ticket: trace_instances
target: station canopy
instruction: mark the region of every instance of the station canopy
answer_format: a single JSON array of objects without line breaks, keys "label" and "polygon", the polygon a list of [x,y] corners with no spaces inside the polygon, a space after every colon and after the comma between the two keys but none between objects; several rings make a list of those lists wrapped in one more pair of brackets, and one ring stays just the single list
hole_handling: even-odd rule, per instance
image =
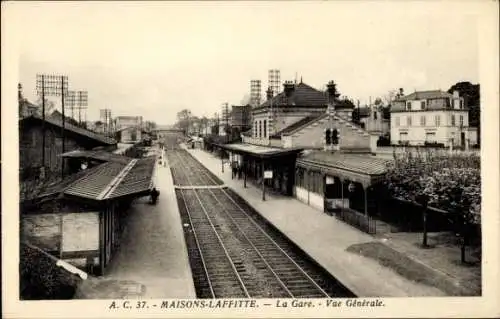
[{"label": "station canopy", "polygon": [[142,196],[148,195],[154,184],[155,157],[137,159],[129,159],[125,162],[112,161],[106,162],[85,170],[80,171],[61,180],[45,186],[30,200],[41,201],[58,197],[77,198],[97,202],[127,198],[131,199]]},{"label": "station canopy", "polygon": [[291,155],[296,155],[303,151],[303,148],[281,148],[250,144],[246,143],[234,143],[230,144],[226,144],[218,145],[219,147],[228,151],[234,153],[242,155],[248,155],[264,159],[270,158],[285,157]]}]

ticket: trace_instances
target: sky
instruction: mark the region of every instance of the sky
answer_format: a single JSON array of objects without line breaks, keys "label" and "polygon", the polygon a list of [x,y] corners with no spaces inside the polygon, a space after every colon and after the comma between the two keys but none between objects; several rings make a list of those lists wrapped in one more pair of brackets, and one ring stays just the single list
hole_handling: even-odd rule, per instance
[{"label": "sky", "polygon": [[221,111],[222,103],[239,104],[250,91],[250,79],[262,80],[264,98],[269,69],[280,69],[282,81],[296,79],[321,90],[329,80],[334,80],[341,94],[363,103],[401,87],[407,91],[437,89],[445,90],[458,81],[479,82],[478,65],[478,38],[474,8],[454,2],[411,2],[399,3],[387,1],[325,2],[306,1],[286,2],[98,2],[62,3],[40,2],[14,3],[6,13],[16,14],[15,25],[9,26],[17,31],[19,60],[19,80],[28,99],[36,101],[35,81],[37,73],[68,75],[71,90],[87,90],[89,98],[87,120],[98,120],[100,108],[111,108],[113,116],[126,115],[140,115],[161,125],[174,124],[178,111],[188,107],[196,116],[210,116]]}]

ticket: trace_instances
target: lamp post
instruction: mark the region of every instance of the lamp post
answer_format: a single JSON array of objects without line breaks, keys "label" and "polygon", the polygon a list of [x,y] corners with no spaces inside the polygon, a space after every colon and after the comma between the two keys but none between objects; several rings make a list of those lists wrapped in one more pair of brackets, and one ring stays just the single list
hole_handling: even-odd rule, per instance
[{"label": "lamp post", "polygon": [[[64,75],[58,75],[36,74],[36,86],[37,94],[41,96],[42,100],[42,130],[43,134],[42,141],[42,161],[43,175],[45,175],[45,113],[45,96],[61,96],[62,122],[61,135],[62,133],[62,153],[64,153],[65,145],[65,138],[64,134],[65,126],[65,99],[67,95],[68,91],[68,77]],[[62,160],[62,176],[64,171],[64,160]]]}]

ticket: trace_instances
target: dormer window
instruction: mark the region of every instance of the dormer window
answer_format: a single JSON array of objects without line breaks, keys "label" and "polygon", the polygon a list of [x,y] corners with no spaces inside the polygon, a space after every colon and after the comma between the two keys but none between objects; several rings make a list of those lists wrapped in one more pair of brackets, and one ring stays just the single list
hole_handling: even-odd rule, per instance
[{"label": "dormer window", "polygon": [[411,102],[409,101],[407,102],[406,103],[406,107],[409,112],[411,109]]},{"label": "dormer window", "polygon": [[460,109],[463,109],[464,107],[464,102],[461,98],[460,100]]},{"label": "dormer window", "polygon": [[424,110],[426,109],[426,101],[421,101],[421,109]]}]

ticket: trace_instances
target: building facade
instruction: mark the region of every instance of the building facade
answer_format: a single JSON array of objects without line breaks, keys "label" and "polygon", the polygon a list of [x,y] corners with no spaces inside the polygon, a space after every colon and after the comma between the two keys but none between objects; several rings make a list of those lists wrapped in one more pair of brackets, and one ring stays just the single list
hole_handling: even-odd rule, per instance
[{"label": "building facade", "polygon": [[117,116],[115,120],[115,126],[117,131],[126,127],[139,126],[137,127],[142,128],[143,123],[143,119],[142,116]]},{"label": "building facade", "polygon": [[445,146],[455,146],[466,147],[477,143],[477,133],[475,137],[469,127],[469,118],[468,110],[463,98],[459,96],[458,92],[451,94],[438,90],[433,91],[427,91],[415,92],[400,98],[393,102],[391,110],[391,144],[412,145],[419,145],[439,143]]},{"label": "building facade", "polygon": [[[45,122],[37,115],[33,115],[19,120],[19,149],[20,167],[21,177],[25,173],[27,175],[36,174],[30,170],[38,170],[44,165],[46,173],[54,172],[55,173],[60,172],[62,165],[62,158],[60,155],[65,152],[80,149],[84,149],[89,150],[98,147],[104,147],[111,150],[116,149],[116,141],[107,137],[73,125],[69,123],[65,123],[64,136],[64,152],[63,149],[62,121],[52,117],[46,117]],[[43,137],[45,131],[45,152],[43,146]],[[45,163],[41,163],[44,158]]]},{"label": "building facade", "polygon": [[230,125],[232,128],[236,128],[240,130],[240,132],[245,131],[251,127],[252,125],[251,119],[252,115],[251,111],[252,109],[251,105],[240,105],[242,106],[233,105],[230,117]]}]

